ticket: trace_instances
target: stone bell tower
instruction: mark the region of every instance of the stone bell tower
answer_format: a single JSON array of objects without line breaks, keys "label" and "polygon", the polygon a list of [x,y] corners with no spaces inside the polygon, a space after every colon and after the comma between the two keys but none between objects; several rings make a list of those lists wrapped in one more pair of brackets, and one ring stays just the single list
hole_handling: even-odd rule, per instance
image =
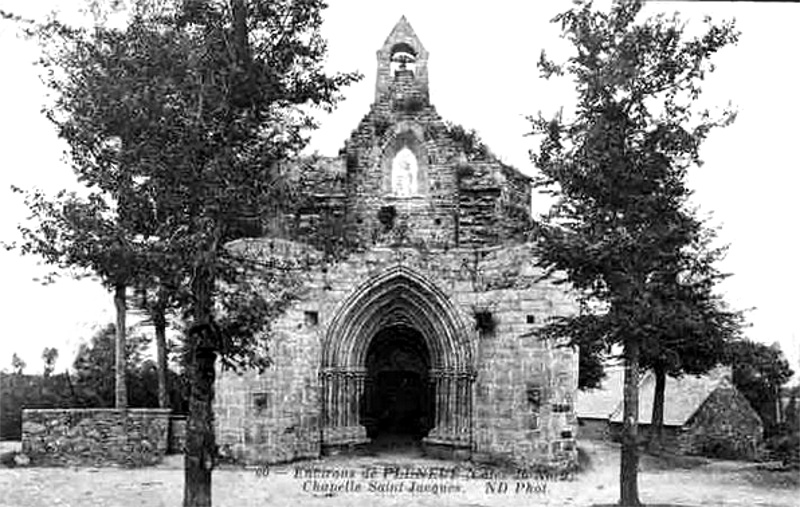
[{"label": "stone bell tower", "polygon": [[406,95],[410,93],[422,99],[423,103],[427,104],[429,99],[428,86],[428,71],[427,66],[428,54],[404,15],[395,26],[385,41],[383,47],[377,51],[377,59],[378,63],[375,102],[378,103],[387,99],[397,99],[397,94]]}]

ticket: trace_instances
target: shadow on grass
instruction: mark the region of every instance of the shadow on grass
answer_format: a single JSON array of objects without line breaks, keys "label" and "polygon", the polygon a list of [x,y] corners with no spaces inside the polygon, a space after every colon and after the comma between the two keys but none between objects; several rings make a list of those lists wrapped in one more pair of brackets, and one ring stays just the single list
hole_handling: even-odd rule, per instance
[{"label": "shadow on grass", "polygon": [[590,455],[585,448],[578,446],[578,472],[585,472],[591,470],[593,467],[593,463]]},{"label": "shadow on grass", "polygon": [[697,456],[690,456],[674,454],[666,452],[650,453],[641,455],[640,466],[642,471],[664,471],[680,469],[693,469],[705,466],[712,462],[710,459]]},{"label": "shadow on grass", "polygon": [[771,488],[790,489],[794,489],[800,487],[800,474],[795,470],[774,470],[766,469],[752,468],[741,472],[741,476],[749,483],[756,486]]}]

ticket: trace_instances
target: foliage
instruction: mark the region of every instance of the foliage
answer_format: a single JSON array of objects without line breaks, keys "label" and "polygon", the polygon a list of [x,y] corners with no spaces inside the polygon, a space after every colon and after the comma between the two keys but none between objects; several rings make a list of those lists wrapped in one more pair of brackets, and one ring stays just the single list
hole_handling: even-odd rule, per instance
[{"label": "foliage", "polygon": [[800,468],[800,414],[798,407],[797,399],[800,392],[800,386],[797,385],[788,390],[789,402],[785,409],[783,421],[775,428],[772,435],[767,438],[766,445],[773,458],[781,461],[785,467],[796,470]]},{"label": "foliage", "polygon": [[11,374],[0,371],[0,440],[19,440],[21,436],[21,417],[23,408],[58,408],[74,406],[75,402],[67,373],[49,375],[45,377],[40,375],[18,374]]},{"label": "foliage", "polygon": [[[115,325],[109,324],[97,332],[88,343],[81,344],[76,355],[73,365],[75,376],[73,380],[75,393],[74,402],[80,406],[106,408],[114,407],[115,397],[114,375],[115,367]],[[150,339],[147,335],[130,333],[126,342],[126,380],[130,407],[158,407],[156,366],[152,360],[144,358],[150,345]],[[171,405],[177,412],[186,412],[186,390],[185,379],[170,370],[171,389],[170,393]]]},{"label": "foliage", "polygon": [[[21,435],[21,412],[23,408],[111,408],[115,406],[115,329],[112,323],[96,332],[88,343],[81,344],[73,364],[74,373],[65,372],[56,374],[47,365],[43,375],[29,375],[0,373],[0,436],[4,439],[19,439]],[[158,406],[158,384],[155,364],[145,357],[145,350],[149,345],[149,339],[145,335],[130,333],[130,339],[126,344],[128,349],[126,377],[130,407],[153,408]],[[176,413],[186,413],[188,387],[184,376],[169,370],[171,406]],[[46,348],[47,357],[55,357],[54,348]]]},{"label": "foliage", "polygon": [[15,352],[12,356],[12,372],[16,375],[22,375],[24,370],[27,366],[24,360],[22,360]]},{"label": "foliage", "polygon": [[753,407],[759,414],[765,427],[765,436],[769,437],[779,432],[776,409],[782,388],[790,379],[794,373],[780,348],[777,344],[770,346],[748,340],[739,340],[728,345],[727,349],[726,362],[732,366],[732,379],[734,384],[748,400]]},{"label": "foliage", "polygon": [[488,147],[484,144],[477,132],[473,129],[465,129],[463,126],[448,122],[446,125],[446,130],[448,137],[456,143],[463,151],[468,161],[479,160],[486,160],[491,157],[491,152]]},{"label": "foliage", "polygon": [[42,358],[44,362],[44,368],[43,373],[44,377],[48,377],[53,372],[58,355],[58,351],[56,348],[46,347],[42,353]]},{"label": "foliage", "polygon": [[55,91],[56,103],[47,112],[69,144],[75,172],[91,193],[85,198],[62,192],[54,202],[37,193],[27,194],[28,205],[40,220],[40,230],[22,229],[29,242],[23,246],[64,266],[84,266],[104,278],[124,266],[143,278],[165,281],[185,308],[192,304],[190,281],[203,248],[210,246],[214,257],[224,257],[223,243],[236,236],[241,216],[256,214],[274,199],[274,165],[304,145],[302,130],[314,126],[308,112],[298,107],[305,104],[327,107],[338,99],[337,89],[356,78],[350,74],[327,77],[318,66],[326,47],[318,35],[320,1],[254,3],[248,7],[248,27],[253,36],[245,62],[232,42],[229,6],[211,2],[191,2],[186,11],[155,8],[146,2],[136,3],[129,25],[123,30],[100,26],[83,31],[52,22],[34,31],[46,48],[42,61],[48,85]]},{"label": "foliage", "polygon": [[[700,83],[710,68],[709,57],[738,38],[731,24],[713,25],[699,38],[684,41],[683,28],[676,18],[655,17],[641,23],[634,22],[641,8],[641,1],[619,0],[608,13],[593,10],[586,2],[554,18],[576,51],[562,66],[548,60],[543,53],[539,65],[545,77],[568,72],[575,79],[579,100],[573,119],[532,117],[534,133],[542,136],[541,150],[533,158],[541,173],[534,183],[559,198],[540,230],[539,263],[551,273],[560,270],[593,310],[590,317],[580,315],[559,318],[542,330],[542,336],[566,340],[577,346],[594,336],[607,348],[619,343],[629,370],[625,383],[625,421],[635,421],[638,401],[638,373],[641,350],[667,351],[672,345],[724,333],[720,326],[723,311],[712,289],[722,277],[712,265],[718,256],[708,248],[708,230],[687,203],[690,193],[684,181],[689,167],[699,164],[699,146],[713,127],[728,124],[735,116],[728,110],[716,121],[708,113],[694,114],[692,103],[700,95]],[[635,423],[626,423],[622,447],[621,502],[625,505],[639,505],[636,483],[637,440]]]},{"label": "foliage", "polygon": [[216,355],[221,355],[225,365],[260,366],[255,323],[266,323],[271,304],[254,294],[231,307],[241,313],[230,326],[219,312],[223,285],[235,279],[245,262],[232,256],[223,246],[240,235],[242,217],[262,216],[272,202],[283,199],[276,172],[281,163],[299,151],[307,141],[304,132],[314,126],[310,108],[331,109],[339,99],[339,90],[359,77],[355,74],[325,74],[322,65],[327,48],[320,34],[322,0],[289,1],[201,0],[160,4],[141,0],[134,4],[129,22],[122,30],[99,25],[90,30],[78,30],[55,22],[33,30],[46,46],[42,63],[57,103],[47,112],[70,147],[74,166],[79,178],[91,191],[89,203],[102,211],[109,194],[126,233],[118,242],[129,240],[141,248],[132,265],[141,273],[172,284],[189,324],[184,343],[191,389],[188,418],[185,505],[210,505],[210,476],[215,451],[211,406]]}]

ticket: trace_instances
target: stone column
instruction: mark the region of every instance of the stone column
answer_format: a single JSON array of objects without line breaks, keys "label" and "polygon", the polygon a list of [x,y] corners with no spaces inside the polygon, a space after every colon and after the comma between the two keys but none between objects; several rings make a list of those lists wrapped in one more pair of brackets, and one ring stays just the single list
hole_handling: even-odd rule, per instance
[{"label": "stone column", "polygon": [[453,425],[455,418],[454,407],[455,397],[453,391],[453,378],[452,371],[446,371],[443,373],[444,393],[445,398],[444,403],[445,410],[444,419],[444,438],[449,441],[453,439]]},{"label": "stone column", "polygon": [[471,442],[472,394],[472,383],[476,376],[468,371],[463,371],[439,369],[431,369],[430,378],[436,389],[435,396],[436,401],[434,426],[429,435],[428,439],[432,442],[440,444],[467,445]]},{"label": "stone column", "polygon": [[323,373],[323,409],[325,416],[323,423],[323,445],[346,445],[365,442],[366,438],[365,428],[360,424],[359,409],[359,402],[364,390],[364,382],[365,370],[353,368],[328,368]]},{"label": "stone column", "polygon": [[444,420],[445,408],[444,384],[441,370],[435,370],[432,374],[436,384],[435,393],[436,402],[435,407],[436,414],[435,421],[435,425],[432,433],[435,438],[443,438],[443,430],[445,425]]}]

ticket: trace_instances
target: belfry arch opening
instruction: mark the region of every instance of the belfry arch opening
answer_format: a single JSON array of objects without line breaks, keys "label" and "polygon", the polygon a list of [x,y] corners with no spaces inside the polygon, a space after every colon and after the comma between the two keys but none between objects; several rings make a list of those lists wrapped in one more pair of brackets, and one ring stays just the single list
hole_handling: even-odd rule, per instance
[{"label": "belfry arch opening", "polygon": [[398,266],[368,280],[344,301],[332,321],[323,343],[323,362],[321,369],[322,449],[368,444],[381,436],[401,436],[430,445],[469,449],[472,444],[472,384],[475,378],[469,339],[461,318],[445,294],[434,285],[407,268]]},{"label": "belfry arch opening", "polygon": [[408,74],[413,77],[416,70],[417,53],[408,43],[401,42],[392,46],[390,61],[390,71],[392,76],[396,77],[400,74]]}]

